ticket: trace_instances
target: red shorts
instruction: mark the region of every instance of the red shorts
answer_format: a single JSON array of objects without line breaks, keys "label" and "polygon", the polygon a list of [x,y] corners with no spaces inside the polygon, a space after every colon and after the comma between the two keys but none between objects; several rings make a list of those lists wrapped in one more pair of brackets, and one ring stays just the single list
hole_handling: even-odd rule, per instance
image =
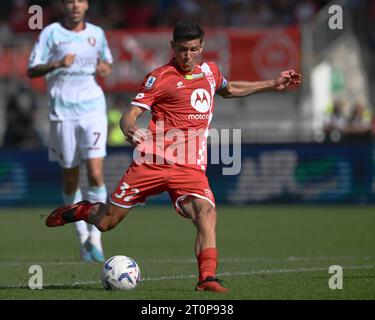
[{"label": "red shorts", "polygon": [[211,203],[215,208],[215,201],[207,177],[204,172],[196,169],[178,165],[158,164],[145,164],[138,165],[133,162],[120,181],[110,199],[112,204],[125,208],[130,208],[137,205],[145,203],[147,197],[159,194],[165,191],[168,192],[177,212],[183,216],[186,217],[180,208],[179,203],[189,196],[205,199]]}]

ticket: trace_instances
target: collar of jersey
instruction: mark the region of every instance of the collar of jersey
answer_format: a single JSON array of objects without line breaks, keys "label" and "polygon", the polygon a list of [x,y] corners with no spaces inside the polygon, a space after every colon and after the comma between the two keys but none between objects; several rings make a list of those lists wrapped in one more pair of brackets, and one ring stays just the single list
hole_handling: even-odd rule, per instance
[{"label": "collar of jersey", "polygon": [[86,31],[88,26],[86,22],[84,22],[84,29],[81,29],[83,30],[76,32],[77,31],[73,31],[64,26],[62,22],[59,22],[59,26],[65,31],[70,32],[76,34],[80,34]]}]

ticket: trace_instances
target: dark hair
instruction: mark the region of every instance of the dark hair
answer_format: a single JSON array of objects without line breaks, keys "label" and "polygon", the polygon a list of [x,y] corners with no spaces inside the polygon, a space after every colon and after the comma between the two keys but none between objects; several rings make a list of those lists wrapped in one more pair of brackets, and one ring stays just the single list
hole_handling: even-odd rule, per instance
[{"label": "dark hair", "polygon": [[176,42],[180,40],[191,40],[200,39],[201,42],[203,42],[205,32],[204,31],[200,26],[197,20],[193,19],[188,19],[184,20],[178,21],[174,28],[173,33],[173,42]]}]

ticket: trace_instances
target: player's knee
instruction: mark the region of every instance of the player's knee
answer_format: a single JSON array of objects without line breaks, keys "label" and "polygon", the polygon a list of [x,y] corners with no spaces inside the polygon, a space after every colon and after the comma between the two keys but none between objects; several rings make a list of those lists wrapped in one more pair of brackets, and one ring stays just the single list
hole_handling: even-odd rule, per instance
[{"label": "player's knee", "polygon": [[95,226],[97,227],[99,231],[104,232],[108,231],[114,228],[116,224],[112,224],[111,222],[105,221],[101,221]]},{"label": "player's knee", "polygon": [[99,222],[97,226],[97,227],[101,232],[105,232],[110,230],[116,227],[119,222],[121,221],[121,217],[119,217],[115,214],[111,213],[113,214],[107,215],[105,215]]},{"label": "player's knee", "polygon": [[211,206],[209,206],[205,207],[205,208],[201,210],[201,214],[202,214],[207,217],[210,218],[212,218],[216,217],[216,212],[215,208]]},{"label": "player's knee", "polygon": [[101,232],[104,232],[108,231],[108,223],[104,221],[99,221],[96,225],[97,229]]},{"label": "player's knee", "polygon": [[206,210],[206,215],[207,215],[209,220],[213,222],[217,222],[216,221],[217,214],[215,208],[211,207],[210,208]]}]

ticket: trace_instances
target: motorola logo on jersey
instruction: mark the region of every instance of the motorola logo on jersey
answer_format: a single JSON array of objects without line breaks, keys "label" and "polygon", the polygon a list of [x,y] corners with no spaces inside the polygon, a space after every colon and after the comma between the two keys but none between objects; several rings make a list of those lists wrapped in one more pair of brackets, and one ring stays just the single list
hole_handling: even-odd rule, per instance
[{"label": "motorola logo on jersey", "polygon": [[203,89],[195,89],[191,95],[191,104],[194,109],[201,113],[204,113],[208,111],[211,105],[211,96],[207,90]]},{"label": "motorola logo on jersey", "polygon": [[209,119],[209,115],[207,114],[189,114],[188,117],[189,120],[207,120]]}]

